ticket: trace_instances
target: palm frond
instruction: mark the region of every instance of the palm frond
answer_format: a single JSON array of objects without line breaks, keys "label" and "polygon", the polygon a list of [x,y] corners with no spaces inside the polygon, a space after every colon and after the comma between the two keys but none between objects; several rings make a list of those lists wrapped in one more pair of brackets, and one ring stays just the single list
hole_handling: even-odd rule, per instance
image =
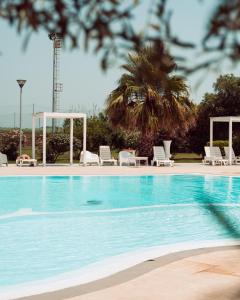
[{"label": "palm frond", "polygon": [[129,54],[127,61],[123,68],[127,72],[123,74],[119,80],[117,89],[113,90],[106,102],[108,117],[114,126],[121,126],[125,128],[131,128],[136,127],[144,134],[162,129],[170,133],[182,128],[186,129],[188,125],[194,117],[194,106],[189,97],[188,89],[185,79],[179,76],[170,74],[175,68],[175,64],[171,56],[165,50],[162,46],[158,48],[147,47],[138,53]]}]

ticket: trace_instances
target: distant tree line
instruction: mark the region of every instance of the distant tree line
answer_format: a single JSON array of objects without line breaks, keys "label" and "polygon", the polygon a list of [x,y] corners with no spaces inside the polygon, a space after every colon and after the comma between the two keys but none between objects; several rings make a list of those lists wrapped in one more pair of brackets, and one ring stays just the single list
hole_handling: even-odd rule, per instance
[{"label": "distant tree line", "polygon": [[[187,136],[188,136],[189,146],[192,151],[198,153],[203,153],[203,148],[209,140],[209,118],[216,116],[240,116],[240,77],[235,76],[231,74],[221,75],[216,81],[213,85],[214,89],[214,93],[206,93],[197,108],[197,112],[196,123],[190,130]],[[225,123],[214,123],[214,140],[224,140],[228,139],[228,125]],[[238,154],[240,154],[240,123],[233,123],[233,145]]]},{"label": "distant tree line", "polygon": [[[214,92],[205,94],[200,104],[195,106],[194,110],[195,118],[190,122],[189,127],[184,130],[181,128],[175,131],[169,130],[160,126],[157,130],[153,131],[151,137],[151,142],[149,147],[143,149],[142,133],[139,127],[130,128],[126,128],[119,126],[112,126],[112,122],[106,111],[101,112],[96,115],[89,116],[87,120],[87,150],[97,153],[100,145],[110,145],[113,150],[118,151],[129,148],[138,150],[140,155],[144,149],[146,155],[151,156],[151,149],[152,145],[161,145],[163,139],[170,139],[173,141],[172,148],[172,152],[188,152],[203,153],[204,146],[209,142],[209,118],[213,116],[240,116],[240,78],[231,74],[227,74],[219,77],[214,84]],[[69,151],[69,122],[67,119],[63,125],[63,129],[60,134],[53,135],[48,132],[47,145],[47,160],[54,163],[62,153]],[[17,130],[0,132],[0,151],[8,155],[10,160],[14,160],[18,156],[19,138],[19,133]],[[74,126],[74,158],[79,159],[81,148],[82,150],[82,133],[83,125],[81,121],[75,121]],[[216,123],[214,126],[214,140],[218,140],[219,145],[226,145],[228,137],[228,126],[223,123]],[[233,145],[237,154],[240,154],[240,124],[236,123],[233,127]],[[42,149],[42,136],[40,135],[37,141],[40,157]],[[27,138],[25,134],[23,143],[27,144]]]},{"label": "distant tree line", "polygon": [[[204,145],[209,141],[209,116],[240,115],[240,78],[233,75],[221,75],[214,84],[214,93],[206,93],[198,106],[190,100],[186,78],[175,74],[177,66],[173,58],[168,52],[163,45],[152,45],[130,53],[123,67],[124,72],[120,78],[117,86],[107,97],[104,111],[95,115],[89,116],[87,122],[87,149],[96,153],[100,145],[109,145],[116,150],[127,148],[133,148],[137,150],[139,155],[151,157],[153,145],[158,145],[164,139],[173,140],[173,151],[192,151],[202,154]],[[55,162],[60,155],[68,151],[69,147],[69,122],[65,121],[61,135],[48,134],[47,145],[47,161]],[[0,135],[0,151],[7,154],[10,158],[15,158],[18,154],[18,131],[12,131],[11,133],[5,132]],[[82,121],[75,121],[74,157],[79,160],[82,138]],[[222,124],[216,124],[214,138],[220,140],[227,138],[227,128]],[[238,148],[239,134],[237,130],[240,126],[236,125],[234,129],[234,146]],[[42,156],[42,136],[37,139],[40,156]]]}]

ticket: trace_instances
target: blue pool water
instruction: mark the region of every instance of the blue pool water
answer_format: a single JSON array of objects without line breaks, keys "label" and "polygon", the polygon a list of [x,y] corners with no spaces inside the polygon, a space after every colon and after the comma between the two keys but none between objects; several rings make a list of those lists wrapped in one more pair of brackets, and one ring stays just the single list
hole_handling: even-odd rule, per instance
[{"label": "blue pool water", "polygon": [[184,242],[232,238],[229,232],[218,220],[217,216],[222,214],[229,220],[232,228],[238,230],[240,218],[240,178],[236,177],[181,175],[171,175],[167,176],[106,176],[86,177],[72,176],[0,177],[0,288],[49,278],[65,272],[78,270],[83,267],[110,257],[149,247]]}]

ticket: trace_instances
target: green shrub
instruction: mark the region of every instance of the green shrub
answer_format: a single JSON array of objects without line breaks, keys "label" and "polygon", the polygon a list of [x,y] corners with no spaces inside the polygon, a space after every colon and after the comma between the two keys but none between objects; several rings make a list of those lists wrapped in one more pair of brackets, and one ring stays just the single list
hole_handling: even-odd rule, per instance
[{"label": "green shrub", "polygon": [[[19,130],[10,130],[12,131],[8,131],[0,133],[0,152],[6,154],[9,160],[15,160],[19,154],[18,151],[20,138],[19,135]],[[22,144],[23,146],[26,142],[26,137],[23,133],[22,135]]]},{"label": "green shrub", "polygon": [[[133,131],[129,132],[120,128],[113,128],[110,124],[107,118],[104,113],[99,113],[98,115],[88,116],[87,121],[87,150],[93,152],[98,153],[100,145],[108,145],[112,148],[110,149],[119,151],[125,148],[131,148],[136,149],[139,142],[139,134],[137,131]],[[74,134],[79,140],[83,140],[83,124],[82,120],[74,120]],[[64,132],[69,135],[69,120],[64,121]]]},{"label": "green shrub", "polygon": [[[221,147],[220,148],[221,152],[224,156],[225,155],[224,151],[224,147],[228,147],[229,143],[229,141],[227,140],[215,140],[217,141],[213,141],[213,146]],[[239,155],[240,153],[240,135],[236,135],[238,136],[234,136],[232,142],[234,151],[236,155]],[[208,142],[207,145],[210,146],[210,142]]]},{"label": "green shrub", "polygon": [[[225,147],[227,147],[229,143],[228,144],[228,140],[216,140],[214,141],[213,142],[213,146],[215,147],[219,147],[223,156],[225,155],[224,148]],[[207,142],[207,146],[210,146],[210,142]]]},{"label": "green shrub", "polygon": [[[60,155],[64,154],[65,152],[69,151],[70,147],[70,139],[69,135],[63,134],[55,134],[47,137],[46,156],[46,161],[49,163],[55,163]],[[80,157],[80,153],[82,148],[82,144],[81,141],[76,138],[73,138],[73,143],[74,159],[79,159]],[[37,145],[39,152],[42,158],[42,136],[40,136],[37,140]]]}]

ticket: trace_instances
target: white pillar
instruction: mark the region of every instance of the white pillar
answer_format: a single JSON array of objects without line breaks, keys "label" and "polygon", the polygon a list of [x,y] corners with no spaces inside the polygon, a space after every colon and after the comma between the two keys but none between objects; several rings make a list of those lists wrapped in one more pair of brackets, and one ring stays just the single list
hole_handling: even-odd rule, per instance
[{"label": "white pillar", "polygon": [[70,165],[74,164],[73,163],[73,120],[74,119],[70,118]]},{"label": "white pillar", "polygon": [[213,147],[213,121],[211,117],[210,120],[210,147]]},{"label": "white pillar", "polygon": [[229,165],[233,164],[232,163],[232,120],[230,117],[229,124]]},{"label": "white pillar", "polygon": [[44,112],[43,115],[43,166],[46,166],[46,116]]},{"label": "white pillar", "polygon": [[32,158],[35,159],[35,116],[33,113],[32,118]]},{"label": "white pillar", "polygon": [[86,163],[86,128],[87,124],[86,119],[86,114],[83,119],[83,164],[85,167]]}]

